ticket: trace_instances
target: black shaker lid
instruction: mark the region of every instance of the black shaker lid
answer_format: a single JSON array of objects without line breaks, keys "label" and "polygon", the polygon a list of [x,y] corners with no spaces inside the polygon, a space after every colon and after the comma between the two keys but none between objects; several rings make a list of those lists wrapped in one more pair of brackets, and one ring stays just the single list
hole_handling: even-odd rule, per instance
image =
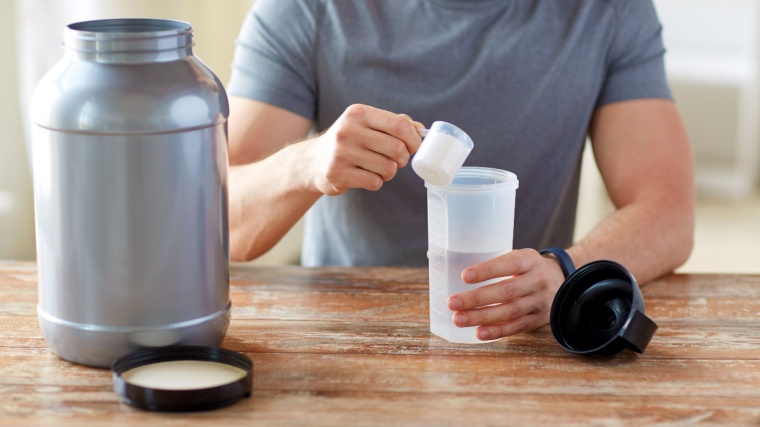
[{"label": "black shaker lid", "polygon": [[191,346],[172,346],[159,348],[142,349],[122,357],[113,363],[112,368],[114,389],[126,404],[145,410],[181,412],[209,410],[229,405],[251,395],[253,380],[253,362],[243,354],[215,347]]},{"label": "black shaker lid", "polygon": [[555,255],[565,276],[565,280],[558,290],[553,301],[550,314],[550,323],[553,334],[560,345],[567,350],[580,355],[613,355],[627,348],[638,353],[643,353],[657,329],[656,323],[645,315],[643,296],[634,277],[624,266],[609,260],[592,261],[576,270],[569,255],[562,248],[549,248],[541,251],[542,254],[551,253]]}]

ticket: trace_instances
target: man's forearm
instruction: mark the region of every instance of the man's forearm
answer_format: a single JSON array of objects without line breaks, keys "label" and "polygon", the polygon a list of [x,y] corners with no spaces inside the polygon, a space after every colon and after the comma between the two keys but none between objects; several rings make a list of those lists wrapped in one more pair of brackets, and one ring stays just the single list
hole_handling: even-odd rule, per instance
[{"label": "man's forearm", "polygon": [[577,267],[595,260],[608,259],[621,263],[631,272],[641,285],[672,271],[684,263],[690,254],[693,244],[694,215],[693,202],[690,198],[684,196],[683,200],[654,199],[633,203],[610,215],[568,251]]},{"label": "man's forearm", "polygon": [[625,265],[641,284],[673,271],[689,257],[693,243],[695,198],[693,157],[686,132],[674,103],[666,99],[641,99],[609,104],[599,108],[594,114],[589,133],[599,169],[616,210],[572,248],[568,251],[578,266],[599,259],[609,259]]},{"label": "man's forearm", "polygon": [[321,193],[309,188],[302,173],[304,160],[299,154],[299,143],[291,145],[260,161],[250,164],[230,167],[229,176],[229,206],[230,256],[233,261],[251,260],[265,253],[279,241],[320,197]]}]

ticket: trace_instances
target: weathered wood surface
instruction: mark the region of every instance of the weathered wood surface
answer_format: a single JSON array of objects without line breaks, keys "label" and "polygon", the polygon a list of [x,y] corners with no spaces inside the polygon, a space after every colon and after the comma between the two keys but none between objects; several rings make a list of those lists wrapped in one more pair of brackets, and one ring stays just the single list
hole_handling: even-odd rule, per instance
[{"label": "weathered wood surface", "polygon": [[255,268],[235,266],[232,271],[233,320],[223,346],[247,354],[254,362],[254,396],[230,407],[205,413],[167,414],[143,412],[124,405],[112,390],[110,371],[79,366],[57,358],[46,346],[36,319],[37,288],[35,264],[0,261],[0,425],[100,426],[105,425],[260,425],[469,425],[549,425],[553,426],[624,425],[760,425],[760,276],[700,275],[673,275],[643,288],[648,313],[661,326],[643,357],[626,351],[613,358],[581,358],[565,352],[555,342],[548,327],[535,332],[481,345],[451,344],[429,334],[427,299],[427,272],[423,269],[371,268]]}]

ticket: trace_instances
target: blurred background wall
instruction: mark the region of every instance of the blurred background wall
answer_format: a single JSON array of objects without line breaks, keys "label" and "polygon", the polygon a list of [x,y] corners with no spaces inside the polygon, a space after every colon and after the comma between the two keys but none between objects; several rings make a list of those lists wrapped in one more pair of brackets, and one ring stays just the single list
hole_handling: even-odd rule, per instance
[{"label": "blurred background wall", "polygon": [[[760,148],[760,4],[757,0],[654,0],[664,26],[669,80],[694,146],[697,164],[698,200],[696,247],[691,259],[680,271],[707,271],[760,272],[756,246],[760,241],[760,199],[758,188]],[[33,205],[29,164],[24,141],[28,124],[26,113],[32,90],[41,76],[61,55],[61,31],[65,24],[82,20],[119,17],[150,17],[178,19],[190,22],[194,28],[197,54],[224,82],[228,81],[235,39],[252,0],[0,0],[0,54],[3,60],[0,70],[0,247],[0,259],[34,259]],[[581,236],[612,210],[595,167],[591,152],[586,152],[576,235]],[[300,224],[275,249],[255,262],[259,264],[293,263],[298,259],[301,228]]]}]

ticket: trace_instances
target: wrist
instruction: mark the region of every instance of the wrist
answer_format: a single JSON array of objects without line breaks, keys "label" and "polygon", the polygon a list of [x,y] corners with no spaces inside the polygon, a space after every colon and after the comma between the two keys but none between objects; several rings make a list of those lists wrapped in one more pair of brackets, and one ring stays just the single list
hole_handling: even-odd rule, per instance
[{"label": "wrist", "polygon": [[573,261],[569,254],[563,249],[558,247],[551,247],[539,251],[540,254],[545,257],[554,259],[554,260],[559,267],[561,271],[563,276],[563,280],[570,276],[575,270],[575,266]]},{"label": "wrist", "polygon": [[301,141],[288,145],[271,158],[272,162],[268,166],[283,171],[288,175],[280,177],[287,183],[290,192],[307,193],[317,198],[325,194],[321,190],[318,184],[318,172],[316,169],[320,162],[318,156],[316,140],[318,136],[313,138]]}]

